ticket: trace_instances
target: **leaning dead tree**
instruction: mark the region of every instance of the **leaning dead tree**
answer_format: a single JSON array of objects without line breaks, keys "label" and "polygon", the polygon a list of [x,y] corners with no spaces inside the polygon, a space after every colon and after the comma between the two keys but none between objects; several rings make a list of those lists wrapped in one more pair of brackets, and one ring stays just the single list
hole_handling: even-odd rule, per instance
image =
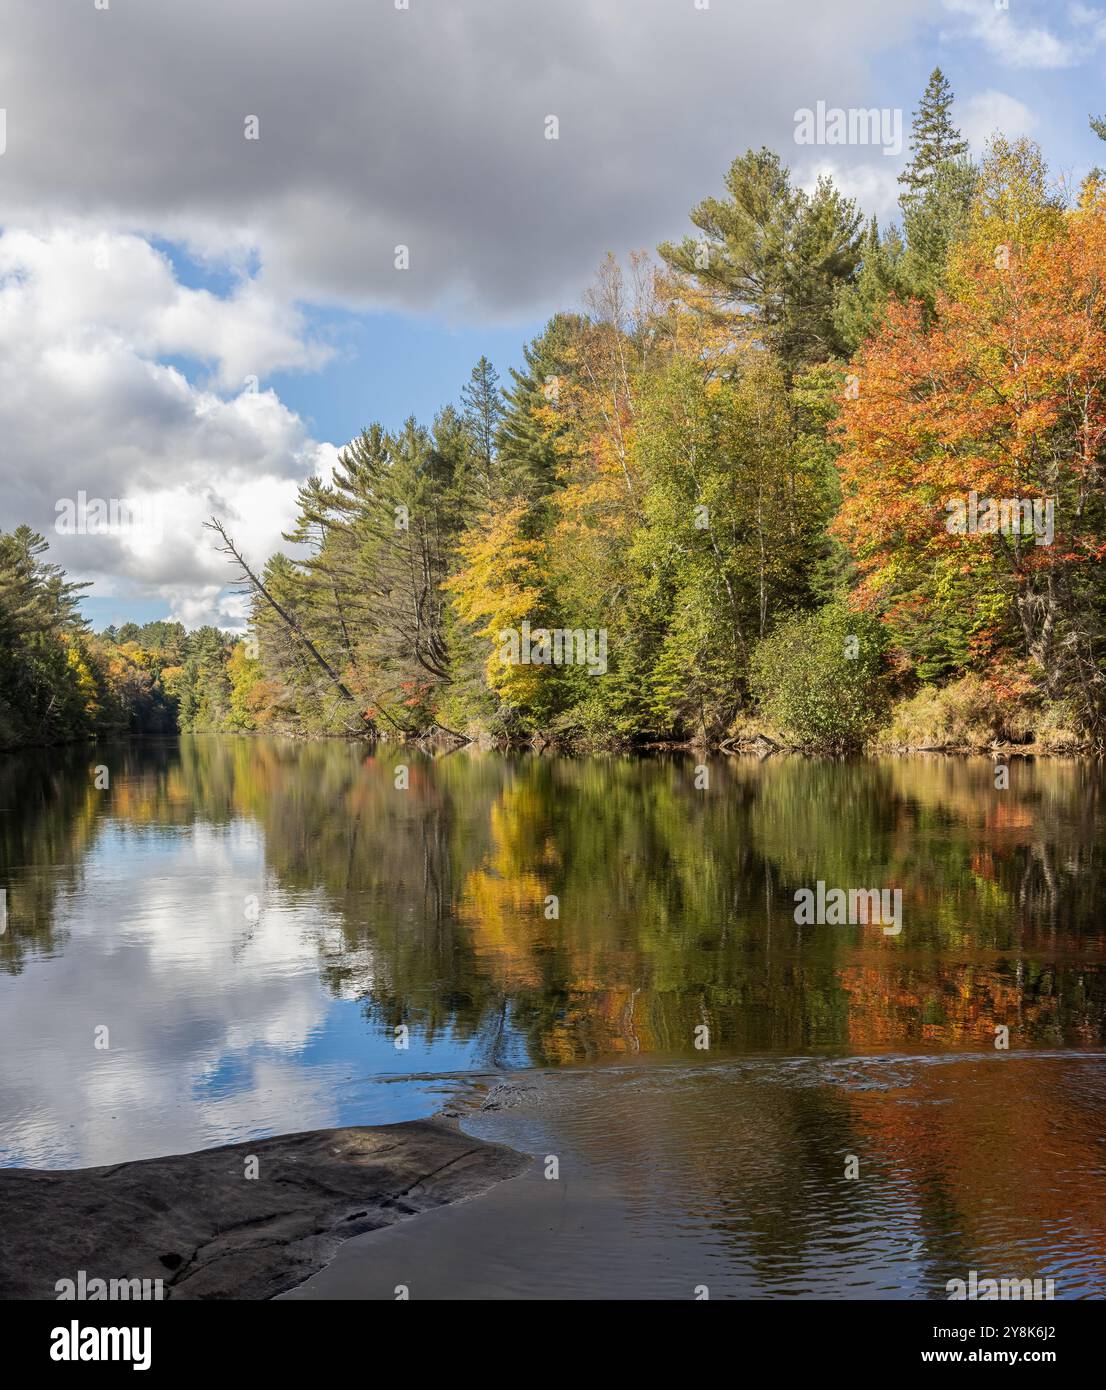
[{"label": "leaning dead tree", "polygon": [[239,569],[238,582],[245,584],[271,609],[305,650],[343,700],[355,708],[362,728],[375,734],[376,730],[372,720],[358,706],[359,702],[337,672],[311,639],[293,613],[282,605],[251,567],[217,518],[212,517],[204,526],[216,533],[222,543],[216,548],[231,559]]}]

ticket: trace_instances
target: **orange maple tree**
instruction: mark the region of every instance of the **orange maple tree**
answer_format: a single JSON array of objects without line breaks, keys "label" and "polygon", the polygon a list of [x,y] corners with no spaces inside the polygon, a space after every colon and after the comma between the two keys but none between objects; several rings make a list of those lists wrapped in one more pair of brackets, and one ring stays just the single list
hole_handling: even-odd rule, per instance
[{"label": "orange maple tree", "polygon": [[[1080,607],[1086,605],[1087,569],[1106,554],[1103,485],[1103,444],[1106,437],[1106,193],[1091,185],[1078,208],[1059,216],[1034,240],[989,243],[986,235],[971,236],[956,253],[947,293],[939,297],[933,322],[927,323],[920,304],[892,302],[880,330],[857,354],[838,426],[843,503],[833,529],[851,550],[859,569],[858,603],[878,608],[902,634],[945,621],[959,628],[964,652],[1018,648],[1049,678],[1062,654],[1082,663],[1088,679],[1094,666],[1090,625],[1081,626]],[[958,531],[949,523],[974,492],[981,512],[987,499],[1036,502],[1040,519],[1050,503],[1050,525],[1035,530],[1027,510],[1018,524]]]}]

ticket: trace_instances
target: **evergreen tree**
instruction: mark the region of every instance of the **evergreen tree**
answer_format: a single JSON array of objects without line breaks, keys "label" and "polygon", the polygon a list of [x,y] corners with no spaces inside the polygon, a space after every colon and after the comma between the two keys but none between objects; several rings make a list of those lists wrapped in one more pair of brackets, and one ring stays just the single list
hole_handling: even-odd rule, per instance
[{"label": "evergreen tree", "polygon": [[850,354],[879,327],[889,296],[903,293],[903,278],[902,263],[905,249],[899,231],[893,226],[882,237],[874,216],[870,221],[863,243],[861,268],[854,282],[839,287],[835,313],[835,325],[845,347]]},{"label": "evergreen tree", "polygon": [[958,158],[937,166],[922,193],[904,206],[904,228],[906,247],[900,270],[901,292],[922,300],[928,314],[932,314],[938,291],[944,288],[950,250],[966,233],[979,178],[978,171],[968,159]]},{"label": "evergreen tree", "polygon": [[967,144],[950,120],[952,92],[940,69],[933,70],[919,109],[915,114],[911,144],[913,159],[898,181],[905,186],[900,201],[903,211],[902,233],[892,226],[881,240],[870,223],[864,244],[862,266],[855,283],[839,289],[835,317],[837,328],[850,353],[877,329],[890,296],[921,299],[927,315],[932,315],[938,291],[944,287],[950,248],[965,234],[979,174],[966,154]]},{"label": "evergreen tree", "polygon": [[572,345],[584,322],[578,315],[561,313],[554,316],[539,335],[524,348],[524,369],[509,369],[513,384],[504,394],[505,405],[496,440],[502,486],[507,495],[522,493],[534,498],[547,494],[554,485],[557,459],[557,441],[567,429],[566,416],[560,405],[575,371],[571,359]]},{"label": "evergreen tree", "polygon": [[462,389],[463,417],[471,434],[475,461],[475,479],[478,487],[487,495],[492,495],[495,489],[495,443],[498,426],[503,414],[503,403],[498,374],[486,356],[482,356],[471,371],[469,383]]},{"label": "evergreen tree", "polygon": [[930,75],[918,109],[913,116],[910,144],[911,160],[898,179],[905,188],[900,200],[904,210],[924,195],[932,186],[939,170],[947,163],[963,159],[968,154],[968,144],[951,120],[951,109],[954,97],[950,84],[938,66]]},{"label": "evergreen tree", "polygon": [[750,150],[733,162],[726,178],[726,198],[706,198],[690,214],[703,236],[660,245],[659,251],[672,268],[690,277],[714,299],[720,311],[745,315],[765,344],[777,351],[791,374],[844,351],[834,322],[834,306],[839,286],[851,282],[861,258],[861,217],[852,201],[844,198],[828,179],[820,179],[813,195],[792,187],[789,172],[774,152]]},{"label": "evergreen tree", "polygon": [[0,748],[27,742],[48,743],[93,733],[99,704],[98,693],[86,659],[87,624],[79,615],[78,594],[85,585],[68,582],[60,568],[42,558],[48,546],[44,538],[24,524],[7,534],[0,532]]}]

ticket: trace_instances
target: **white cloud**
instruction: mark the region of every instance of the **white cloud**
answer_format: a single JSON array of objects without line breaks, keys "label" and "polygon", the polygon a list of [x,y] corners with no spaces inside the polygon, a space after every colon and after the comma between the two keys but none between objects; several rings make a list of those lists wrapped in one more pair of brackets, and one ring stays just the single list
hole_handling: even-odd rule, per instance
[{"label": "white cloud", "polygon": [[969,141],[973,154],[977,157],[982,153],[990,137],[998,131],[1010,138],[1031,134],[1038,124],[1038,117],[1024,103],[1005,93],[990,89],[957,103],[957,120],[963,134]]},{"label": "white cloud", "polygon": [[1068,14],[1073,27],[1077,31],[1077,41],[1081,42],[1088,52],[1106,43],[1106,11],[1094,8],[1075,2],[1068,7]]},{"label": "white cloud", "polygon": [[883,228],[899,219],[898,201],[901,190],[898,180],[899,165],[902,161],[871,163],[836,163],[832,161],[822,161],[813,167],[796,169],[796,179],[805,190],[812,191],[819,177],[829,177],[838,189],[847,196],[856,200],[858,209],[867,217],[875,215]]},{"label": "white cloud", "polygon": [[1025,18],[1025,5],[1017,4],[1016,9],[1000,8],[991,0],[943,0],[946,10],[964,19],[966,33],[983,44],[991,56],[1002,65],[1017,69],[1057,69],[1075,66],[1090,56],[1086,35],[1070,38],[1060,37],[1050,29]]},{"label": "white cloud", "polygon": [[98,228],[69,226],[38,234],[13,228],[0,237],[0,282],[20,281],[30,292],[9,303],[8,313],[22,308],[33,314],[37,335],[66,340],[80,325],[94,325],[100,333],[116,335],[145,357],[187,356],[211,365],[214,383],[225,389],[241,389],[248,374],[262,377],[280,369],[312,369],[324,365],[331,351],[323,345],[304,341],[302,315],[272,297],[256,280],[243,278],[227,298],[177,283],[170,260],[140,236],[106,232]]},{"label": "white cloud", "polygon": [[[301,318],[255,281],[243,281],[226,299],[179,284],[168,259],[135,235],[69,227],[38,233],[13,229],[0,236],[0,437],[5,438],[8,465],[0,476],[0,513],[6,526],[25,520],[48,535],[53,558],[77,576],[96,580],[96,592],[162,598],[183,622],[233,624],[243,605],[220,593],[231,578],[224,558],[216,553],[201,523],[214,512],[226,518],[249,557],[260,564],[278,545],[294,514],[297,485],[313,471],[330,471],[337,450],[310,437],[301,419],[270,390],[243,389],[244,378],[280,369],[314,367],[326,352],[304,336]],[[161,525],[108,535],[56,535],[57,502],[83,494],[89,499],[125,499],[161,516]],[[193,384],[163,357],[189,357],[206,364],[206,384]]]}]

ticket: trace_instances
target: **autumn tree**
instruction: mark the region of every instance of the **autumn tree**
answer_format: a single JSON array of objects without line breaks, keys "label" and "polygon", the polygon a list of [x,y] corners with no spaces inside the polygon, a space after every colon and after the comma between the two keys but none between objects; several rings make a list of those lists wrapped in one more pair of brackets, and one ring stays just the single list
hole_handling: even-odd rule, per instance
[{"label": "autumn tree", "polygon": [[[882,329],[854,361],[861,389],[843,405],[840,466],[845,499],[835,527],[858,559],[861,599],[884,612],[900,640],[930,676],[1015,651],[1029,661],[1042,693],[1077,700],[1087,726],[1099,737],[1106,729],[1100,665],[1104,614],[1100,561],[1106,549],[1103,527],[1102,449],[1106,415],[1106,329],[1102,277],[1106,259],[1106,208],[1093,190],[1080,208],[1064,214],[1049,191],[1036,147],[998,141],[986,163],[971,226],[950,267],[950,291],[937,299],[935,324],[927,328],[919,305],[890,305]],[[1038,512],[984,509],[987,520],[973,529],[958,526],[973,493],[977,499],[1037,504]]]},{"label": "autumn tree", "polygon": [[750,352],[740,372],[706,377],[701,361],[675,358],[644,396],[638,451],[646,481],[645,521],[635,534],[631,556],[651,595],[663,594],[663,604],[652,614],[660,635],[647,678],[655,715],[665,728],[720,737],[742,704],[751,655],[779,612],[807,603],[809,576],[821,520],[818,479],[799,463],[781,367],[761,354]]},{"label": "autumn tree", "polygon": [[[528,503],[521,498],[505,507],[494,508],[460,540],[460,565],[442,586],[453,597],[460,620],[472,627],[483,656],[483,671],[488,688],[498,698],[497,723],[506,732],[537,713],[549,714],[541,699],[546,668],[523,660],[519,642],[524,621],[540,628],[546,615],[546,598],[542,575],[542,542],[527,535]],[[514,634],[516,644],[512,652],[508,635]]]}]

